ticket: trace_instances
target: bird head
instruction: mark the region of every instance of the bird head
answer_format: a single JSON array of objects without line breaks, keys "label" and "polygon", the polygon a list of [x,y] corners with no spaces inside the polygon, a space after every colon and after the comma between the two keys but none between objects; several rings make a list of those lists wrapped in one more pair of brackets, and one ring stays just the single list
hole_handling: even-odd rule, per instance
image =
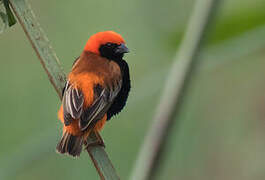
[{"label": "bird head", "polygon": [[125,42],[121,35],[115,32],[111,31],[105,31],[103,32],[99,32],[91,36],[87,42],[85,46],[84,51],[88,51],[99,55],[108,59],[115,60],[123,59],[122,58],[124,54],[129,52],[129,49],[126,47]]}]

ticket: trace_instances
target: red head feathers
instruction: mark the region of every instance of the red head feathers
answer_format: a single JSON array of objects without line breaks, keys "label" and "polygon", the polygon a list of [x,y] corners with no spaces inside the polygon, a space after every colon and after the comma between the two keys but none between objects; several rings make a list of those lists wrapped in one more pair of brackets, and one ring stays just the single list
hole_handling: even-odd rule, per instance
[{"label": "red head feathers", "polygon": [[99,32],[91,36],[87,42],[85,46],[84,51],[89,51],[94,53],[99,54],[99,47],[102,45],[109,43],[114,43],[119,45],[125,42],[121,35],[115,32],[111,31],[106,31],[102,32]]}]

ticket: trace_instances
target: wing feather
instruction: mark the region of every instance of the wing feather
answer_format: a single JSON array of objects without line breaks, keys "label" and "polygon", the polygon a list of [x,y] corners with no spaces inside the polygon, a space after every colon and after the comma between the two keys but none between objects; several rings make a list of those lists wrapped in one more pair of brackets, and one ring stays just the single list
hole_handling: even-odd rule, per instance
[{"label": "wing feather", "polygon": [[66,86],[64,92],[62,103],[63,104],[64,116],[64,122],[66,126],[70,124],[71,123],[73,119],[79,119],[81,116],[83,112],[83,106],[84,100],[83,93],[79,90],[73,87],[67,81]]}]

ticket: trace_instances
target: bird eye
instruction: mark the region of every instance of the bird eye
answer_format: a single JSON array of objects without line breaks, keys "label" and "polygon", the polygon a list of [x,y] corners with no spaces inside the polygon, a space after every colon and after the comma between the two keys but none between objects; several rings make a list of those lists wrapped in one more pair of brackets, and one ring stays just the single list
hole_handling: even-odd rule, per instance
[{"label": "bird eye", "polygon": [[111,47],[111,43],[109,43],[105,44],[109,47]]}]

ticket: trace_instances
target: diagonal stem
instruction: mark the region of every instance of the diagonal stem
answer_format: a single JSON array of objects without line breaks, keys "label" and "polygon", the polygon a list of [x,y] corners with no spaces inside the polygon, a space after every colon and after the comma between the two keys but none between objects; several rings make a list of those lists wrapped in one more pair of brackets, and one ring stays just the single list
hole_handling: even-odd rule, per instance
[{"label": "diagonal stem", "polygon": [[[31,8],[26,0],[9,0],[11,6],[16,16],[27,36],[40,61],[48,76],[50,81],[51,82],[60,98],[63,97],[61,93],[64,87],[66,80],[65,74],[63,71],[58,59],[49,42],[47,37],[41,28],[40,25],[36,19],[34,14]],[[93,146],[87,150],[101,178],[101,179],[112,180],[118,180],[119,178],[107,154],[102,146]],[[91,135],[87,138],[93,140],[95,134],[91,133]]]},{"label": "diagonal stem", "polygon": [[190,20],[182,43],[179,51],[172,66],[172,68],[167,80],[163,94],[152,124],[144,141],[143,146],[138,157],[131,179],[134,180],[142,180],[153,179],[158,168],[161,159],[163,155],[163,151],[176,115],[181,106],[185,90],[190,81],[197,63],[197,57],[206,35],[206,31],[216,9],[219,0],[196,0],[195,8]]}]

